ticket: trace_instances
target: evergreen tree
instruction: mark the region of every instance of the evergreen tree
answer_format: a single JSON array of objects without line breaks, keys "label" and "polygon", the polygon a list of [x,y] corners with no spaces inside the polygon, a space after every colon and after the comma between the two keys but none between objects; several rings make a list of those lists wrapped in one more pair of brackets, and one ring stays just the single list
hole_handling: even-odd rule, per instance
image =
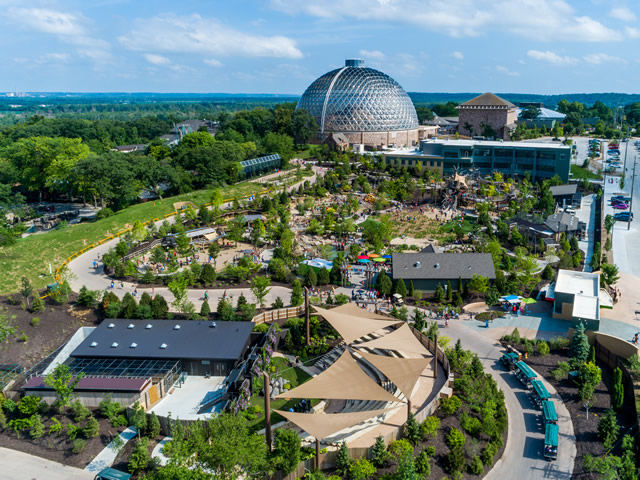
[{"label": "evergreen tree", "polygon": [[291,305],[296,306],[302,305],[304,301],[303,295],[302,286],[301,282],[297,279],[292,283]]},{"label": "evergreen tree", "polygon": [[317,284],[320,285],[325,285],[329,284],[330,280],[330,276],[329,271],[325,268],[321,268],[317,275]]},{"label": "evergreen tree", "polygon": [[217,274],[214,268],[210,263],[206,263],[203,268],[200,277],[203,283],[208,286],[212,285],[216,280]]},{"label": "evergreen tree", "polygon": [[372,462],[375,466],[379,468],[383,467],[386,463],[389,456],[385,444],[382,434],[376,438],[376,440],[372,450]]},{"label": "evergreen tree", "polygon": [[469,283],[468,281],[463,283],[463,290],[462,294],[463,298],[468,298],[470,295],[469,287]]},{"label": "evergreen tree", "polygon": [[393,285],[391,280],[383,269],[377,276],[375,285],[377,290],[383,295],[386,296],[390,295],[392,291]]},{"label": "evergreen tree", "polygon": [[607,409],[604,415],[600,419],[598,426],[598,436],[606,449],[610,449],[617,441],[619,433],[619,426],[617,423],[616,413],[611,409]]},{"label": "evergreen tree", "polygon": [[448,279],[447,284],[446,299],[447,301],[451,301],[452,299],[452,290],[451,283]]},{"label": "evergreen tree", "polygon": [[340,445],[337,453],[336,460],[336,469],[341,475],[346,476],[348,475],[350,464],[351,466],[351,460],[349,455],[349,451],[347,447],[346,442],[342,441]]},{"label": "evergreen tree", "polygon": [[304,278],[305,282],[305,286],[310,287],[314,287],[318,282],[317,276],[313,268],[309,267],[306,270]]},{"label": "evergreen tree", "polygon": [[415,292],[414,285],[412,280],[410,280],[408,294],[410,297],[414,297],[415,296]]},{"label": "evergreen tree", "polygon": [[134,318],[137,308],[137,303],[135,299],[131,294],[127,292],[123,297],[121,305],[121,309],[120,313],[122,317],[126,319],[130,319]]},{"label": "evergreen tree", "polygon": [[445,294],[444,290],[440,284],[439,283],[434,292],[434,298],[436,302],[441,303],[445,300],[445,298],[446,294]]},{"label": "evergreen tree", "polygon": [[396,472],[394,476],[394,480],[419,480],[420,478],[416,471],[416,467],[414,462],[414,458],[412,454],[406,454],[401,456],[398,460],[398,464]]},{"label": "evergreen tree", "polygon": [[393,293],[401,295],[404,299],[407,295],[407,292],[406,285],[403,279],[397,279],[394,285]]},{"label": "evergreen tree", "polygon": [[156,295],[153,299],[152,303],[152,307],[153,317],[157,319],[166,319],[168,311],[168,306],[164,297],[160,295]]},{"label": "evergreen tree", "polygon": [[595,346],[591,346],[590,351],[588,362],[595,364],[596,363],[595,356]]},{"label": "evergreen tree", "polygon": [[622,382],[622,372],[619,368],[615,368],[614,373],[614,377],[612,399],[612,405],[615,410],[620,410],[624,402],[624,386]]},{"label": "evergreen tree", "polygon": [[209,304],[207,299],[205,299],[202,304],[201,306],[200,313],[201,316],[207,318],[211,312]]},{"label": "evergreen tree", "polygon": [[583,322],[581,322],[576,326],[576,330],[571,340],[569,351],[570,357],[578,364],[586,362],[590,352],[590,348],[588,338],[585,333],[585,326]]},{"label": "evergreen tree", "polygon": [[463,282],[461,277],[459,277],[458,284],[458,291],[462,296],[463,294]]},{"label": "evergreen tree", "polygon": [[405,432],[406,436],[411,443],[415,445],[419,442],[422,436],[421,433],[421,429],[419,423],[415,419],[414,415],[410,413],[408,417],[407,421],[405,425]]}]

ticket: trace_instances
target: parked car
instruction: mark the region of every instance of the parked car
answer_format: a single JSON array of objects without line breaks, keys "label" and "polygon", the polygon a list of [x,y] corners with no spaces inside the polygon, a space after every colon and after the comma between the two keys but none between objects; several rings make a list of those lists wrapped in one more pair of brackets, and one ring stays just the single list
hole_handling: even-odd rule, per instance
[{"label": "parked car", "polygon": [[611,206],[615,209],[622,210],[628,209],[627,208],[630,206],[626,203],[616,203]]},{"label": "parked car", "polygon": [[611,205],[617,205],[621,204],[628,205],[628,202],[623,200],[617,199],[612,199],[611,201]]},{"label": "parked car", "polygon": [[614,218],[618,221],[625,221],[623,222],[633,221],[633,213],[629,212],[619,212],[614,215]]},{"label": "parked car", "polygon": [[614,195],[616,196],[612,196],[611,200],[614,201],[614,200],[618,200],[626,202],[630,202],[631,200],[631,198],[626,196],[620,195]]}]

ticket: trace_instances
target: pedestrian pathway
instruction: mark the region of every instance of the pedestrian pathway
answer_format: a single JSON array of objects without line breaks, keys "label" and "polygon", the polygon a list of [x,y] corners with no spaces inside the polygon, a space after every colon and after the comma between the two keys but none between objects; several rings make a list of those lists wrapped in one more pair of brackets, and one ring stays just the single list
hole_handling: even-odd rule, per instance
[{"label": "pedestrian pathway", "polygon": [[95,474],[82,469],[65,465],[43,458],[23,452],[6,448],[0,448],[0,471],[2,480],[93,480]]},{"label": "pedestrian pathway", "polygon": [[158,460],[160,465],[166,465],[169,460],[163,453],[164,448],[167,442],[171,441],[173,437],[167,436],[160,441],[154,448],[152,452],[152,458],[158,458]]},{"label": "pedestrian pathway", "polygon": [[[85,468],[86,471],[94,473],[98,473],[105,468],[111,467],[115,460],[119,451],[115,446],[114,441],[111,441]],[[137,431],[136,427],[130,426],[119,435],[123,442],[123,446],[137,435]]]}]

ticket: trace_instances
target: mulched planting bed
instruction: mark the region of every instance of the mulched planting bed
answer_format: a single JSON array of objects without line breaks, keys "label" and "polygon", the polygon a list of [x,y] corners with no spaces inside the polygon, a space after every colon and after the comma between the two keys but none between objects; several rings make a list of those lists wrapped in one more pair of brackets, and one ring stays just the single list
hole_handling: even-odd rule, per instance
[{"label": "mulched planting bed", "polygon": [[[599,474],[587,472],[584,468],[583,461],[584,455],[589,454],[595,457],[602,457],[607,451],[597,437],[597,429],[600,418],[611,405],[611,396],[613,381],[613,370],[597,359],[596,364],[602,371],[602,381],[597,387],[591,402],[588,420],[586,410],[578,395],[578,389],[576,385],[566,378],[558,382],[554,380],[551,371],[556,369],[559,361],[569,362],[568,348],[553,352],[546,356],[532,355],[525,362],[546,379],[558,392],[570,413],[577,442],[577,457],[574,465],[573,476],[575,478],[594,480],[601,478]],[[617,416],[620,427],[620,439],[626,433],[629,426],[634,424],[631,405],[625,404]],[[521,351],[524,351],[522,345],[513,345]]]},{"label": "mulched planting bed", "polygon": [[[82,326],[95,326],[101,320],[94,310],[73,305],[74,293],[70,297],[70,302],[60,305],[45,299],[45,311],[37,313],[31,313],[21,308],[20,303],[23,299],[19,293],[9,296],[0,297],[0,309],[8,308],[8,313],[17,317],[12,322],[17,332],[0,345],[0,364],[8,364],[19,363],[23,368],[28,369],[32,367],[64,343]],[[33,317],[37,317],[40,321],[37,327],[31,324]],[[19,338],[23,333],[27,336],[26,342]]]},{"label": "mulched planting bed", "polygon": [[[68,440],[65,429],[60,435],[55,434],[48,435],[50,425],[52,425],[51,416],[55,416],[64,425],[71,423],[75,425],[84,425],[85,422],[74,422],[71,415],[59,414],[50,414],[42,415],[42,421],[45,426],[45,435],[39,439],[31,440],[28,431],[21,432],[18,439],[15,432],[10,427],[6,427],[0,434],[0,447],[10,448],[75,467],[84,468],[112,439],[116,435],[123,431],[125,427],[113,428],[107,418],[101,418],[98,409],[92,411],[100,426],[99,435],[93,438],[86,439],[86,446],[78,455],[71,452],[72,442]],[[85,438],[81,432],[77,438]]]}]

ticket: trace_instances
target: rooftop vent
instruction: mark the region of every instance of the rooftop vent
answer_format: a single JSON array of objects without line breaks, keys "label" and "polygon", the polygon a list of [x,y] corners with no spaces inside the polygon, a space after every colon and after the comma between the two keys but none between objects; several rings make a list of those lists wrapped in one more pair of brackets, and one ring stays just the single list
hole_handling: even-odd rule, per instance
[{"label": "rooftop vent", "polygon": [[180,325],[176,324],[173,328],[175,330],[179,330],[181,328]]},{"label": "rooftop vent", "polygon": [[108,323],[108,328],[114,328],[115,326],[115,324],[114,323],[110,323],[109,325]]},{"label": "rooftop vent", "polygon": [[419,261],[417,261],[414,265],[415,268],[420,268],[421,266],[421,262]]},{"label": "rooftop vent", "polygon": [[111,345],[111,348],[115,348],[118,347],[118,343],[117,342],[113,342]]},{"label": "rooftop vent", "polygon": [[439,263],[436,263],[434,266],[434,268],[439,269],[440,267]]},{"label": "rooftop vent", "polygon": [[162,343],[160,346],[160,349],[165,349],[167,348],[167,344],[166,343]]},{"label": "rooftop vent", "polygon": [[99,344],[98,343],[94,341],[94,343],[93,341],[90,345],[90,347],[95,347]]},{"label": "rooftop vent", "polygon": [[145,327],[145,329],[151,329],[152,327],[152,325],[151,324],[147,324]]},{"label": "rooftop vent", "polygon": [[210,328],[215,328],[216,326],[216,322],[211,322],[210,326],[209,324]]},{"label": "rooftop vent", "polygon": [[128,329],[132,329],[134,328],[134,324],[129,324],[127,327]]},{"label": "rooftop vent", "polygon": [[137,343],[134,342],[130,344],[130,348],[135,348],[137,347]]}]

